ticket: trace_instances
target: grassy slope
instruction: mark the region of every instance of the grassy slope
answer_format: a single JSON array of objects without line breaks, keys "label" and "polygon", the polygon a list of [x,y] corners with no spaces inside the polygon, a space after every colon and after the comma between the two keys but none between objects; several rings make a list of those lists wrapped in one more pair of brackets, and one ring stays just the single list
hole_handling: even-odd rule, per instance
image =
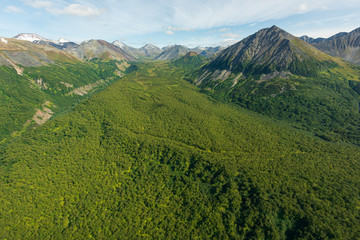
[{"label": "grassy slope", "polygon": [[256,114],[216,102],[197,92],[195,87],[182,80],[182,74],[164,63],[138,65],[138,70],[121,79],[103,91],[77,106],[73,112],[48,122],[44,126],[26,134],[3,150],[0,160],[0,238],[14,239],[65,238],[125,239],[151,238],[184,239],[190,238],[275,239],[293,238],[302,239],[317,239],[332,238],[355,239],[360,237],[359,209],[360,205],[359,148],[326,142],[301,133],[289,127],[279,125]]}]

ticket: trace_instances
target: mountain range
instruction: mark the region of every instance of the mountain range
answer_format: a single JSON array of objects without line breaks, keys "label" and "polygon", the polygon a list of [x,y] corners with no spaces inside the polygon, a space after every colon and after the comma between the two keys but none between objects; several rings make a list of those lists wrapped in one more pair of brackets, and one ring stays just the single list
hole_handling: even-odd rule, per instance
[{"label": "mountain range", "polygon": [[[300,39],[310,44],[325,53],[331,56],[344,58],[343,59],[359,66],[360,62],[360,32],[359,28],[348,33],[346,32],[342,32],[328,38],[316,38],[316,39],[306,36],[299,37]],[[151,44],[148,44],[140,48],[134,48],[116,40],[111,44],[120,48],[124,53],[128,59],[136,60],[137,59],[144,58],[162,60],[170,60],[177,59],[186,54],[187,52],[192,51],[196,52],[206,57],[211,57],[225,48],[223,47],[208,47],[202,48],[198,47],[191,49],[181,45],[168,46],[161,49]],[[61,50],[65,50],[72,53],[75,53],[77,48],[81,45],[62,38],[56,41],[47,39],[36,34],[28,33],[23,33],[14,37],[14,39],[23,40],[45,45],[50,45]],[[83,54],[84,50],[82,48],[82,53],[75,54],[76,56]],[[85,41],[83,43],[85,44],[89,41]]]},{"label": "mountain range", "polygon": [[[206,57],[210,57],[225,48],[221,47],[209,47],[201,48],[199,47],[191,49],[184,46],[179,45],[167,46],[162,49],[151,44],[147,44],[140,48],[136,48],[129,46],[124,43],[117,40],[111,43],[109,43],[103,40],[93,40],[85,41],[79,44],[62,38],[58,40],[50,40],[33,33],[22,33],[12,38],[15,39],[22,40],[44,45],[49,45],[61,50],[64,50],[78,57],[83,58],[89,56],[90,60],[95,57],[106,58],[106,55],[109,55],[111,59],[122,57],[128,60],[142,60],[143,58],[154,59],[162,61],[179,59],[182,56],[191,51],[196,52]],[[98,47],[106,45],[107,50],[102,50],[94,53],[94,47],[95,41],[102,41]],[[114,46],[121,49],[120,52]],[[89,52],[91,54],[85,54],[85,52]]]}]

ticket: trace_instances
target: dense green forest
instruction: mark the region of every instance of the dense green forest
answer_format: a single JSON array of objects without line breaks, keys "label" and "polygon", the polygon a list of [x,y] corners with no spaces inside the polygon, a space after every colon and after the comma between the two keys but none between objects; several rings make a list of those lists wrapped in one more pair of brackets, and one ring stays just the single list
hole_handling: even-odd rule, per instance
[{"label": "dense green forest", "polygon": [[[73,111],[56,118],[35,129],[29,130],[0,151],[0,239],[360,239],[360,150],[357,146],[325,141],[308,133],[242,108],[219,102],[202,93],[194,86],[183,79],[188,72],[171,63],[139,63],[132,68],[136,70],[76,106]],[[41,72],[32,71],[33,76]]]},{"label": "dense green forest", "polygon": [[72,63],[58,62],[55,64],[39,67],[25,67],[22,75],[18,75],[15,69],[4,66],[0,66],[0,110],[2,113],[0,116],[0,146],[17,136],[36,123],[32,119],[37,109],[41,110],[45,107],[51,111],[53,115],[58,115],[66,112],[79,102],[88,97],[92,93],[105,87],[120,77],[126,69],[120,70],[122,62],[111,61],[107,62],[93,61],[89,62],[82,62]]}]

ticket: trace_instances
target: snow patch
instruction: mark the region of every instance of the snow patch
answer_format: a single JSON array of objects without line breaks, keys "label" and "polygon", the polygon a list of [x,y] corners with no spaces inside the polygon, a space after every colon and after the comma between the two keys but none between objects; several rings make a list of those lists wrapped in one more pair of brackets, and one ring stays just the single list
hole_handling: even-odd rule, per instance
[{"label": "snow patch", "polygon": [[122,50],[124,48],[125,44],[119,41],[115,41],[113,44],[121,48]]},{"label": "snow patch", "polygon": [[23,33],[21,34],[20,34],[14,37],[14,39],[22,40],[31,42],[38,41],[47,41],[49,42],[50,40],[44,38],[36,34],[30,33]]},{"label": "snow patch", "polygon": [[66,43],[70,42],[70,41],[64,38],[61,38],[57,41],[60,43]]},{"label": "snow patch", "polygon": [[9,42],[5,39],[3,38],[0,38],[0,41],[3,43],[7,44]]}]

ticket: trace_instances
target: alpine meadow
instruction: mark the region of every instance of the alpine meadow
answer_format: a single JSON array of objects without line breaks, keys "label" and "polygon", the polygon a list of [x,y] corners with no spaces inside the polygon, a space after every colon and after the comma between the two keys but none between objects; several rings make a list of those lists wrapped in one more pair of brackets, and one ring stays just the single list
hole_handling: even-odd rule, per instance
[{"label": "alpine meadow", "polygon": [[[317,8],[317,1],[301,5],[300,12],[292,12],[292,3],[287,3],[288,15],[279,15],[280,5],[271,9],[261,0],[255,0],[253,4],[260,4],[256,11],[268,11],[263,17],[247,23],[255,10],[240,0],[225,1],[221,7],[212,0],[208,0],[209,7],[193,2],[181,13],[183,5],[175,1],[159,3],[156,9],[142,1],[137,5],[125,6],[121,13],[114,15],[111,9],[122,9],[116,1],[104,1],[103,6],[91,1],[16,1],[3,9],[4,20],[12,14],[30,16],[28,11],[34,11],[33,20],[23,27],[39,26],[38,17],[61,20],[64,25],[70,18],[77,33],[69,30],[66,34],[84,34],[89,29],[80,24],[83,19],[93,24],[92,31],[104,34],[118,26],[121,16],[127,16],[128,32],[119,28],[130,40],[107,41],[95,38],[87,41],[51,40],[34,33],[23,33],[0,39],[0,239],[302,239],[360,239],[360,28],[321,38],[305,36],[298,37],[271,23],[298,21],[306,17],[317,23],[314,14],[319,18],[339,4],[329,2],[328,8]],[[136,48],[132,37],[140,35],[134,31],[157,32],[150,24],[157,24],[157,17],[162,17],[166,36],[158,48],[152,39]],[[186,43],[186,37],[203,41],[214,38],[216,34],[228,39],[223,44],[203,46]],[[237,29],[257,29],[247,36],[234,34]],[[45,23],[40,32],[52,32]],[[143,34],[145,40],[159,36]],[[176,25],[176,18],[183,20],[183,25]],[[244,8],[243,18],[236,11]],[[256,27],[259,23],[269,24],[263,28]],[[146,21],[147,29],[139,26]],[[222,9],[228,10],[220,18]],[[138,19],[130,16],[139,13]],[[142,12],[147,7],[150,13]]]}]

